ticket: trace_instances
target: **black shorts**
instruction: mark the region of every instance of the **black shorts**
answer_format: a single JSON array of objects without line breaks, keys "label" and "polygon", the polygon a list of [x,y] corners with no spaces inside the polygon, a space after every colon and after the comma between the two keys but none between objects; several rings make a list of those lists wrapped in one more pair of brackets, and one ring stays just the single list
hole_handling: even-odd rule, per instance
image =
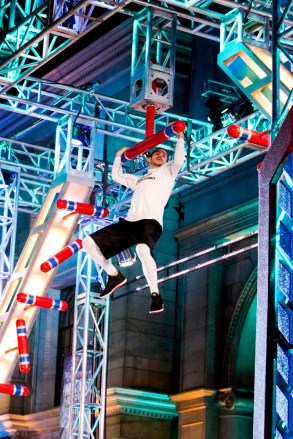
[{"label": "black shorts", "polygon": [[141,243],[145,243],[153,250],[162,233],[162,227],[156,220],[148,219],[133,222],[122,219],[117,223],[112,224],[97,231],[90,235],[91,237],[100,249],[105,258],[108,259],[136,244]]}]

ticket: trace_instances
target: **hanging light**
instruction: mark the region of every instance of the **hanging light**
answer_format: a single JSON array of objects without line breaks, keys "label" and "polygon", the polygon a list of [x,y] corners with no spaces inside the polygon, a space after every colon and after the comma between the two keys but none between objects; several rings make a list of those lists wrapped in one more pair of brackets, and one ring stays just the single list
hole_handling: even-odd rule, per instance
[{"label": "hanging light", "polygon": [[0,188],[7,188],[11,186],[14,182],[16,178],[16,173],[5,169],[2,169],[0,166]]},{"label": "hanging light", "polygon": [[207,116],[207,120],[214,125],[214,129],[216,130],[222,128],[221,119],[221,113],[223,110],[223,102],[218,98],[214,97],[210,97],[206,102],[205,105],[208,109],[209,108],[210,112]]},{"label": "hanging light", "polygon": [[74,124],[73,128],[72,137],[72,145],[76,147],[85,146],[90,146],[91,129],[88,126],[79,124]]},{"label": "hanging light", "polygon": [[83,136],[82,129],[81,125],[74,125],[73,130],[72,141],[72,145],[77,146],[82,146],[84,142],[83,141]]},{"label": "hanging light", "polygon": [[223,128],[228,126],[232,124],[236,121],[253,113],[254,109],[252,104],[243,94],[240,100],[229,105],[223,102],[219,99],[214,97],[210,98],[206,101],[205,106],[210,109],[210,113],[206,116],[209,122],[213,123],[215,130]]},{"label": "hanging light", "polygon": [[117,259],[119,266],[124,267],[130,266],[134,264],[136,261],[136,256],[135,252],[134,255],[131,250],[132,249],[127,249],[117,254]]}]

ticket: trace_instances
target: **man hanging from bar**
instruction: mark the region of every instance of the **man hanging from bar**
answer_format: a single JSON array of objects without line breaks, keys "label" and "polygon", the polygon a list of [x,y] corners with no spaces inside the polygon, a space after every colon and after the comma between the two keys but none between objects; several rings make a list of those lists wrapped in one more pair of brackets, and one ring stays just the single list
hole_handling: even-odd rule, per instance
[{"label": "man hanging from bar", "polygon": [[172,192],[173,186],[179,171],[184,164],[185,156],[183,131],[180,131],[174,153],[174,160],[168,161],[168,153],[164,148],[159,147],[152,151],[148,159],[149,165],[148,173],[140,177],[122,171],[121,159],[128,148],[124,147],[117,152],[112,169],[112,177],[115,182],[133,190],[131,206],[125,219],[120,219],[118,223],[114,223],[87,236],[83,241],[83,248],[92,258],[94,262],[103,268],[108,276],[108,281],[103,292],[99,295],[101,299],[108,296],[128,281],[124,276],[111,262],[110,258],[136,244],[136,252],[141,262],[144,275],[148,283],[151,292],[150,301],[150,314],[158,313],[164,310],[162,297],[158,289],[157,266],[152,254],[156,244],[162,234],[164,209]]}]

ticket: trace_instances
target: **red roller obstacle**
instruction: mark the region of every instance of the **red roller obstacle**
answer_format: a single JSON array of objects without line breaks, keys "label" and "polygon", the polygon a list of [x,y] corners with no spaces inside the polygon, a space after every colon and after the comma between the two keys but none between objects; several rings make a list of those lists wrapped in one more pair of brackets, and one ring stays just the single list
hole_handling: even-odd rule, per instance
[{"label": "red roller obstacle", "polygon": [[18,344],[19,364],[19,368],[20,372],[27,374],[30,370],[30,360],[27,334],[25,321],[22,319],[17,319],[16,322],[17,336]]},{"label": "red roller obstacle", "polygon": [[122,161],[130,160],[165,141],[167,139],[185,130],[186,126],[184,121],[179,120],[171,124],[164,129],[148,137],[134,146],[126,150],[122,156]]},{"label": "red roller obstacle", "polygon": [[78,213],[90,216],[106,218],[109,214],[108,208],[104,208],[99,206],[95,207],[95,206],[90,204],[77,202],[63,199],[59,199],[56,203],[57,208],[67,210]]},{"label": "red roller obstacle", "polygon": [[82,241],[81,239],[77,239],[77,240],[73,242],[55,255],[43,263],[42,263],[40,267],[41,271],[46,273],[47,272],[56,267],[61,263],[68,259],[69,258],[75,253],[82,249],[83,245],[82,246]]},{"label": "red roller obstacle", "polygon": [[27,396],[29,393],[29,389],[25,386],[18,385],[14,385],[9,383],[5,384],[6,383],[0,383],[0,393],[18,396]]},{"label": "red roller obstacle", "polygon": [[259,132],[252,130],[247,129],[240,126],[234,125],[232,125],[227,128],[227,132],[229,136],[237,139],[247,141],[261,146],[268,147],[270,144],[270,136],[268,131],[263,132]]},{"label": "red roller obstacle", "polygon": [[22,292],[21,292],[17,294],[17,301],[20,302],[28,304],[28,305],[29,306],[24,308],[27,309],[32,306],[37,306],[41,307],[55,310],[60,311],[66,311],[68,308],[68,303],[65,301],[60,300],[46,297],[30,295]]}]

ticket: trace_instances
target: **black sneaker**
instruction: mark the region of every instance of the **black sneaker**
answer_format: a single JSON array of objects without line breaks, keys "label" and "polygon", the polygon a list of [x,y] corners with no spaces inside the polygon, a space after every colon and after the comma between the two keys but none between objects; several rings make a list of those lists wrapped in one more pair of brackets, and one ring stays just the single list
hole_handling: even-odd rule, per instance
[{"label": "black sneaker", "polygon": [[159,313],[163,311],[164,310],[164,306],[162,300],[162,298],[160,294],[155,292],[156,293],[152,293],[150,297],[151,299],[150,304],[150,308],[149,313],[151,314],[155,313]]},{"label": "black sneaker", "polygon": [[99,298],[104,298],[106,297],[112,293],[117,289],[127,282],[127,280],[120,271],[118,274],[119,275],[113,276],[108,275],[108,281],[103,292],[100,294]]}]

